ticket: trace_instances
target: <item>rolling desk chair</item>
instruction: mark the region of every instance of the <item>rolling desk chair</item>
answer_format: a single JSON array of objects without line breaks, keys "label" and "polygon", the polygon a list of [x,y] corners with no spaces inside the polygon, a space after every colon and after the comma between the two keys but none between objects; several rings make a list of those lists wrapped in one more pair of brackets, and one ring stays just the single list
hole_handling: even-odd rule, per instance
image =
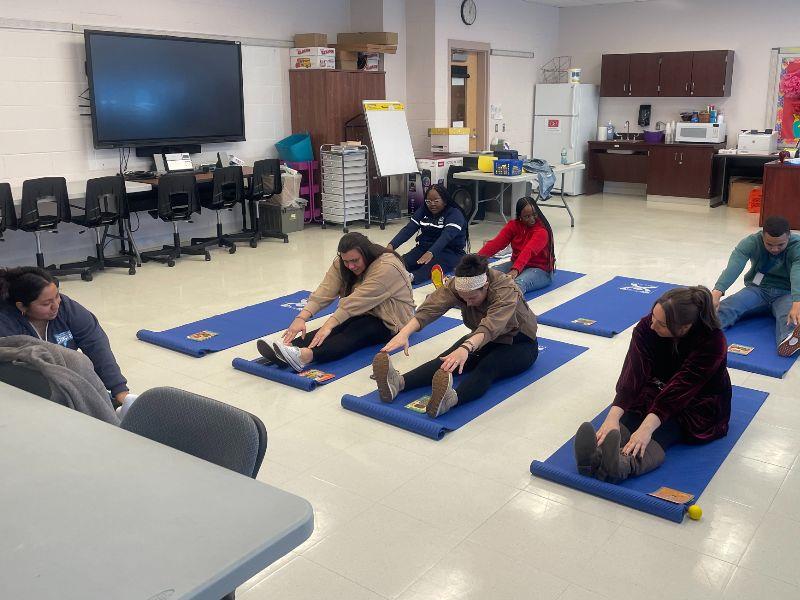
[{"label": "rolling desk chair", "polygon": [[18,229],[16,210],[15,210],[11,188],[9,183],[0,183],[0,241],[3,241],[3,232],[7,230],[14,230]]},{"label": "rolling desk chair", "polygon": [[250,243],[251,247],[256,247],[259,240],[263,237],[268,237],[281,239],[288,244],[288,235],[277,231],[262,231],[260,220],[260,202],[280,193],[282,189],[282,182],[279,159],[264,159],[254,162],[252,179],[249,194],[251,223],[253,227],[252,232],[253,236]]},{"label": "rolling desk chair", "polygon": [[[19,229],[29,233],[34,233],[36,240],[36,265],[45,269],[40,236],[42,232],[58,233],[57,228],[59,223],[71,221],[70,207],[65,177],[45,177],[24,181],[20,216],[18,221]],[[92,278],[90,270],[84,267],[76,268],[60,268],[53,265],[46,267],[53,276],[80,274],[83,280],[88,281]],[[42,215],[39,210],[42,203],[56,203],[56,215]]]},{"label": "rolling desk chair", "polygon": [[[69,269],[82,268],[88,270],[88,280],[92,279],[92,272],[103,270],[107,267],[127,268],[130,275],[136,274],[136,260],[132,257],[105,257],[104,250],[107,238],[118,239],[125,239],[118,235],[109,234],[109,228],[115,225],[123,218],[126,207],[125,181],[121,176],[117,175],[91,179],[87,181],[84,207],[73,207],[83,209],[84,214],[72,217],[72,222],[93,231],[95,238],[95,256],[90,256],[84,261],[60,265],[60,269]],[[98,230],[103,227],[102,237]]]},{"label": "rolling desk chair", "polygon": [[201,212],[197,197],[195,174],[191,173],[174,173],[161,176],[158,182],[158,211],[150,211],[152,218],[160,218],[166,222],[171,222],[173,226],[173,245],[165,245],[159,250],[140,252],[143,261],[156,261],[173,267],[177,258],[184,254],[197,255],[204,255],[206,262],[211,259],[210,255],[204,244],[192,244],[182,247],[178,225],[179,221],[190,221],[193,214]]},{"label": "rolling desk chair", "polygon": [[[447,175],[447,188],[450,193],[454,203],[458,205],[464,214],[467,225],[465,233],[466,237],[466,248],[469,253],[471,249],[469,232],[470,218],[475,210],[475,200],[469,187],[457,179],[453,177],[454,173],[472,170],[466,167],[458,166],[453,165],[449,167]],[[428,193],[426,188],[423,193]]]},{"label": "rolling desk chair", "polygon": [[232,211],[235,206],[245,202],[244,181],[242,170],[238,165],[215,169],[213,176],[213,186],[212,197],[206,201],[201,201],[202,206],[216,212],[216,236],[205,238],[191,238],[192,244],[199,243],[211,244],[215,243],[220,247],[228,247],[230,255],[236,252],[236,241],[249,241],[252,248],[258,245],[252,233],[247,231],[224,235],[220,217],[220,212],[224,210]]}]

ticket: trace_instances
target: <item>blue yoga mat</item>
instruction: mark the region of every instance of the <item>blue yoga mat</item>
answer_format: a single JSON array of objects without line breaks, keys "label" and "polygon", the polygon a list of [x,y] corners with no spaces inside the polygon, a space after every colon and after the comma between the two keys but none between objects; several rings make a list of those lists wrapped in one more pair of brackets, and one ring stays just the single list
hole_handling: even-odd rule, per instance
[{"label": "blue yoga mat", "polygon": [[[539,315],[537,319],[540,324],[606,337],[612,337],[636,323],[651,310],[653,304],[664,292],[678,286],[674,284],[628,277],[618,276],[607,282],[582,294],[571,300]],[[581,318],[595,323],[580,323]]]},{"label": "blue yoga mat", "polygon": [[553,276],[551,284],[547,287],[532,291],[525,294],[524,297],[526,301],[530,301],[561,287],[584,276],[586,274],[563,270],[556,270]]},{"label": "blue yoga mat", "polygon": [[341,401],[342,406],[347,409],[437,440],[442,439],[446,432],[457,429],[522,389],[586,351],[588,348],[547,339],[539,338],[539,355],[533,366],[525,372],[512,378],[496,381],[483,397],[463,405],[458,405],[443,415],[434,419],[410,409],[406,405],[425,395],[430,393],[430,389],[422,388],[401,392],[392,403],[385,403],[380,400],[377,390],[363,397],[344,395]]},{"label": "blue yoga mat", "polygon": [[728,344],[737,344],[752,347],[753,351],[746,355],[727,352],[727,363],[728,367],[778,378],[782,378],[786,372],[790,369],[800,354],[799,352],[790,357],[783,357],[777,354],[777,345],[775,339],[775,319],[771,316],[760,316],[740,321],[730,328],[724,331]]},{"label": "blue yoga mat", "polygon": [[[302,290],[295,293],[204,319],[163,331],[139,330],[136,335],[137,339],[198,358],[213,352],[221,351],[276,332],[288,326],[291,321],[303,308],[310,292]],[[206,340],[198,341],[187,339],[187,336],[202,331],[209,331],[218,334]],[[332,313],[336,307],[336,302],[316,314],[315,318]]]},{"label": "blue yoga mat", "polygon": [[[257,360],[248,360],[236,357],[232,362],[234,368],[266,379],[287,385],[306,391],[313,391],[320,383],[306,377],[302,377],[290,369],[262,363]],[[375,355],[383,345],[379,344],[364,348],[336,361],[310,365],[309,369],[316,369],[336,375],[336,378],[323,383],[328,383],[339,379],[371,364]],[[436,320],[423,330],[412,335],[410,339],[411,344],[417,344],[462,324],[460,320],[447,317],[443,317]]]},{"label": "blue yoga mat", "polygon": [[[629,479],[617,484],[608,483],[577,473],[573,450],[574,436],[543,463],[534,459],[530,468],[532,474],[642,511],[680,523],[683,519],[687,505],[673,503],[647,495],[663,486],[692,494],[697,500],[768,396],[765,392],[734,386],[728,436],[703,445],[678,444],[668,449],[666,460],[662,466],[642,476]],[[596,429],[601,425],[607,413],[608,408],[591,421]]]}]

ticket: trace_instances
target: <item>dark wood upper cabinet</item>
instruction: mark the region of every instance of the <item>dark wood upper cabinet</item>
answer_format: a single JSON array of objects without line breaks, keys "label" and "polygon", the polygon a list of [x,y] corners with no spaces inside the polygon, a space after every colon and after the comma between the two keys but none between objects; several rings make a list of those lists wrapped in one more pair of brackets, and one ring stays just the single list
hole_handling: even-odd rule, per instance
[{"label": "dark wood upper cabinet", "polygon": [[602,56],[601,77],[600,95],[606,97],[620,97],[629,95],[628,88],[629,82],[630,62],[631,64],[630,55],[626,54],[607,54]]},{"label": "dark wood upper cabinet", "polygon": [[692,52],[669,52],[660,54],[660,91],[658,95],[663,96],[672,97],[689,96],[692,82]]},{"label": "dark wood upper cabinet", "polygon": [[701,51],[693,52],[692,61],[692,83],[690,94],[694,96],[704,96],[713,97],[730,96],[734,54],[733,51],[720,50],[722,51]]},{"label": "dark wood upper cabinet", "polygon": [[730,96],[734,53],[729,50],[717,50],[713,51],[618,54],[603,55],[602,61],[600,95],[606,97],[656,97],[684,97],[688,96],[719,97]]},{"label": "dark wood upper cabinet", "polygon": [[630,60],[628,90],[628,96],[643,97],[657,96],[659,93],[659,78],[660,72],[659,55],[654,53],[638,53],[630,55]]}]

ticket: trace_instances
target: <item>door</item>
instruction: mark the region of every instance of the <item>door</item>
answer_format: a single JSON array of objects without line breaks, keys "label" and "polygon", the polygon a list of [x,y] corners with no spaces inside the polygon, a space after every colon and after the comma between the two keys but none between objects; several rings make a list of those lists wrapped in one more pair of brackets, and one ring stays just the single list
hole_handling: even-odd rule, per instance
[{"label": "door", "polygon": [[693,53],[692,64],[692,81],[690,95],[709,97],[730,96],[730,75],[732,71],[733,51],[721,50],[723,51],[697,51]]},{"label": "door", "polygon": [[488,52],[481,50],[456,48],[451,40],[450,55],[450,112],[449,127],[465,127],[470,129],[469,151],[485,150],[489,146],[488,139]]},{"label": "door", "polygon": [[600,96],[605,97],[620,97],[630,95],[628,90],[630,67],[630,55],[626,54],[604,54],[602,58]]},{"label": "door", "polygon": [[630,55],[628,95],[635,97],[651,97],[658,96],[659,92],[659,82],[660,68],[659,55],[655,53],[638,53]]},{"label": "door", "polygon": [[570,84],[537,84],[535,88],[534,109],[534,114],[538,116],[567,115],[574,115],[577,109],[575,103],[575,96],[578,86]]},{"label": "door", "polygon": [[678,150],[674,147],[651,147],[648,161],[647,176],[647,193],[655,195],[675,196],[680,194]]},{"label": "door", "polygon": [[660,96],[677,97],[690,95],[690,90],[692,79],[692,52],[667,52],[660,55],[661,62],[660,69]]}]

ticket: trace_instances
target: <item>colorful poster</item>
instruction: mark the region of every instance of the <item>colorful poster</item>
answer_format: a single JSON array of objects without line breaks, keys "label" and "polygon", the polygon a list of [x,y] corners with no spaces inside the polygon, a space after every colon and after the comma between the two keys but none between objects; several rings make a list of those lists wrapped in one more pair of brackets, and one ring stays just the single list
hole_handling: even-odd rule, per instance
[{"label": "colorful poster", "polygon": [[780,65],[780,70],[778,92],[776,124],[775,129],[778,134],[778,141],[786,145],[793,145],[800,141],[800,57],[782,57]]}]

